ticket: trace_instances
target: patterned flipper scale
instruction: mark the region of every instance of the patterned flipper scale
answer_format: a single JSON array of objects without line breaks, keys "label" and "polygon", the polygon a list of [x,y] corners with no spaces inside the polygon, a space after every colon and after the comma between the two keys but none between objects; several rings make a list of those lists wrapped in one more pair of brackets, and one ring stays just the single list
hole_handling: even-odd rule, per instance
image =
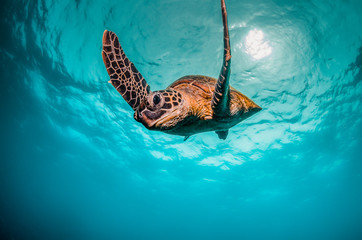
[{"label": "patterned flipper scale", "polygon": [[128,59],[120,45],[118,38],[115,33],[105,30],[103,36],[103,47],[102,54],[104,63],[108,73],[110,77],[110,82],[117,90],[132,108],[135,110],[137,109],[141,102],[150,92],[150,88],[146,81],[141,74],[136,68],[132,62]]}]

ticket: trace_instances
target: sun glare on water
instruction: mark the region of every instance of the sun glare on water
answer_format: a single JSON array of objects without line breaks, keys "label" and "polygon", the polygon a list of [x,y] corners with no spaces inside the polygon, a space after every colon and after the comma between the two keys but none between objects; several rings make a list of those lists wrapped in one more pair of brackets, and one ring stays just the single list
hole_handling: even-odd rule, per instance
[{"label": "sun glare on water", "polygon": [[264,39],[264,34],[261,30],[255,29],[254,29],[250,31],[246,37],[245,42],[245,48],[246,53],[253,57],[254,59],[258,60],[264,58],[268,56],[272,53],[272,49],[270,45],[269,46],[269,42]]}]

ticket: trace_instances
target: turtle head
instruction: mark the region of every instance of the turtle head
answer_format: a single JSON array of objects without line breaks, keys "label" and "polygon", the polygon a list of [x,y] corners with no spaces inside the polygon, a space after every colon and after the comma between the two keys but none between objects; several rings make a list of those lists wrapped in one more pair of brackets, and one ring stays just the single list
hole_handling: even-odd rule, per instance
[{"label": "turtle head", "polygon": [[167,130],[172,128],[177,125],[178,122],[184,119],[183,109],[184,101],[181,94],[174,90],[164,90],[160,91],[151,92],[148,96],[144,98],[139,107],[135,112],[134,117],[136,121],[140,122],[147,128],[151,130]]}]

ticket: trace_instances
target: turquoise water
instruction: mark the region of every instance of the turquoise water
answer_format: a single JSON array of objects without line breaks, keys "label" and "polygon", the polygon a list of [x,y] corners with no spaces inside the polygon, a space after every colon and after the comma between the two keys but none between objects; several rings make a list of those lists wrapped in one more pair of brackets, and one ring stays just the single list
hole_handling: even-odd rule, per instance
[{"label": "turquoise water", "polygon": [[231,85],[255,101],[263,110],[230,130],[228,138],[223,142],[212,132],[191,136],[185,143],[182,137],[149,131],[133,119],[132,109],[112,87],[101,57],[102,32],[106,29],[116,32],[124,49],[154,90],[163,89],[183,75],[200,74],[217,77],[222,63],[222,24],[219,0],[89,1],[9,1],[3,1],[1,8],[1,106],[0,229],[1,239],[258,239],[362,239],[362,139],[361,108],[362,84],[362,2],[358,0],[341,1],[227,0],[232,53]]}]

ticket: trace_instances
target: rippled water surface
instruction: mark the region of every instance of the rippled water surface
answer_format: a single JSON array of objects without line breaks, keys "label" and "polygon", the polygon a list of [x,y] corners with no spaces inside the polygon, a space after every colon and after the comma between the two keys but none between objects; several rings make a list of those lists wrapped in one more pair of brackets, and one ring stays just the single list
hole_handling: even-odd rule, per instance
[{"label": "rippled water surface", "polygon": [[219,0],[171,0],[99,1],[93,0],[33,1],[9,1],[2,2],[0,27],[1,109],[0,226],[1,239],[235,239],[362,239],[362,140],[361,108],[362,92],[362,2],[358,0],[305,0],[301,1],[271,0],[227,0],[232,53],[231,85],[255,101],[264,110],[229,130],[229,137],[222,142],[213,131],[192,136],[185,142],[182,137],[148,131],[133,119],[132,109],[112,87],[101,57],[102,32],[107,29],[117,33],[124,50],[154,90],[163,89],[181,76],[195,74],[217,77],[222,63],[222,25]]}]

